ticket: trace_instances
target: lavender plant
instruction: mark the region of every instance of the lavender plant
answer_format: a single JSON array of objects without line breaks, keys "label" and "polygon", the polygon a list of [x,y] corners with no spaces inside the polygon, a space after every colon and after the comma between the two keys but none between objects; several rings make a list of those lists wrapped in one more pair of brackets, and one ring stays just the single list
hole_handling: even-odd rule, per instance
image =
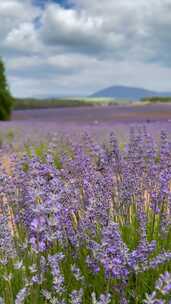
[{"label": "lavender plant", "polygon": [[9,304],[30,303],[91,304],[128,303],[136,304],[145,303],[170,303],[171,299],[171,220],[171,147],[166,133],[162,132],[159,146],[155,143],[153,137],[147,132],[146,128],[130,129],[130,136],[129,143],[121,149],[116,137],[112,132],[106,144],[100,144],[94,141],[92,137],[86,134],[83,139],[81,144],[67,140],[67,147],[59,154],[58,146],[59,142],[54,139],[40,150],[31,149],[21,155],[10,152],[8,156],[8,162],[4,162],[3,148],[0,153],[0,167],[1,171],[0,186],[0,302]]}]

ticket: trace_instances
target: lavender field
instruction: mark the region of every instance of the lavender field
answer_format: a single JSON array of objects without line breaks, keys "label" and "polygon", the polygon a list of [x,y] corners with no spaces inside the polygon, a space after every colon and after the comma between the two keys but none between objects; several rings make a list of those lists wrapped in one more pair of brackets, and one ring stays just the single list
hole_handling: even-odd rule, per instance
[{"label": "lavender field", "polygon": [[132,105],[124,105],[104,106],[106,105],[98,106],[92,106],[73,108],[69,108],[43,109],[22,111],[22,110],[15,111],[13,114],[13,119],[16,120],[23,121],[21,120],[28,121],[32,120],[37,121],[50,121],[62,123],[66,123],[70,122],[75,123],[80,125],[90,123],[96,122],[103,123],[126,122],[149,122],[158,121],[165,122],[171,119],[171,103],[165,104],[160,103],[156,104],[146,104],[142,102]]},{"label": "lavender field", "polygon": [[171,136],[171,105],[158,105],[93,107],[65,109],[15,111],[11,122],[0,122],[0,276],[0,303],[15,304],[29,303],[74,304],[171,304]]},{"label": "lavender field", "polygon": [[15,147],[25,144],[32,143],[38,143],[43,142],[53,134],[58,135],[58,137],[69,137],[78,141],[85,132],[91,134],[95,140],[103,142],[105,141],[110,132],[114,131],[116,134],[119,141],[123,143],[128,141],[129,130],[131,126],[138,127],[136,126],[145,125],[149,132],[157,139],[160,137],[161,130],[168,131],[168,136],[170,136],[171,126],[171,104],[146,104],[142,103],[142,105],[125,105],[84,107],[82,108],[67,108],[23,110],[14,111],[12,119],[10,122],[0,122],[0,138],[12,142]]}]

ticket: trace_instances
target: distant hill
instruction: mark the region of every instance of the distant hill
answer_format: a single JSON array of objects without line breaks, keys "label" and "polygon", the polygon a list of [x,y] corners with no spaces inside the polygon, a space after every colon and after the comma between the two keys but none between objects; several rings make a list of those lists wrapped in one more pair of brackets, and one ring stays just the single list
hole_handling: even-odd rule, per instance
[{"label": "distant hill", "polygon": [[90,96],[92,97],[103,97],[119,99],[134,100],[132,101],[139,100],[140,100],[144,98],[158,96],[164,97],[171,96],[171,92],[158,92],[147,90],[143,88],[132,87],[124,86],[112,86],[99,91],[98,91]]}]

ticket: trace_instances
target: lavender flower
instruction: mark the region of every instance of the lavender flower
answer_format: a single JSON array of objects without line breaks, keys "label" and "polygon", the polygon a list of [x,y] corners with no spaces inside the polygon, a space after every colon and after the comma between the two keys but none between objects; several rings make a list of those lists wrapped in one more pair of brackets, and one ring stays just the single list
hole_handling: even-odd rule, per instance
[{"label": "lavender flower", "polygon": [[28,288],[25,287],[19,291],[17,295],[15,300],[15,304],[23,304],[25,301],[26,297],[27,297],[29,292]]},{"label": "lavender flower", "polygon": [[165,304],[165,301],[163,300],[157,299],[156,296],[156,292],[154,291],[153,293],[149,295],[147,293],[146,295],[146,299],[144,301],[145,304]]},{"label": "lavender flower", "polygon": [[170,273],[166,271],[165,273],[161,275],[156,283],[155,288],[159,291],[164,295],[169,294],[170,291],[171,293],[171,273]]},{"label": "lavender flower", "polygon": [[108,292],[108,294],[101,294],[98,301],[96,298],[96,295],[94,291],[91,295],[92,299],[92,304],[107,304],[111,303],[111,296]]},{"label": "lavender flower", "polygon": [[71,265],[71,270],[74,276],[77,281],[84,281],[84,277],[82,276],[79,268],[77,267],[76,267],[75,263],[74,265]]},{"label": "lavender flower", "polygon": [[73,304],[81,304],[82,302],[83,293],[83,289],[79,289],[81,290],[73,290],[70,295],[70,300],[71,298],[70,303]]}]

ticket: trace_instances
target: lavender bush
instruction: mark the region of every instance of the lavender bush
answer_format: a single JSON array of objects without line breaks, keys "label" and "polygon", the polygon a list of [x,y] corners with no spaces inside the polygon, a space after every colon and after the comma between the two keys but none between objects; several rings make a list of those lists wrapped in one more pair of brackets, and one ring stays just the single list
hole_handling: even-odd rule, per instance
[{"label": "lavender bush", "polygon": [[0,187],[0,303],[12,304],[31,303],[75,304],[144,303],[171,303],[171,256],[171,145],[165,132],[161,132],[160,144],[156,144],[145,128],[131,128],[128,145],[120,146],[113,132],[103,144],[99,144],[86,134],[80,144],[67,139],[59,150],[59,140],[52,138],[49,143],[38,149],[29,148],[24,154],[4,153],[3,147],[0,151],[1,168]]}]

